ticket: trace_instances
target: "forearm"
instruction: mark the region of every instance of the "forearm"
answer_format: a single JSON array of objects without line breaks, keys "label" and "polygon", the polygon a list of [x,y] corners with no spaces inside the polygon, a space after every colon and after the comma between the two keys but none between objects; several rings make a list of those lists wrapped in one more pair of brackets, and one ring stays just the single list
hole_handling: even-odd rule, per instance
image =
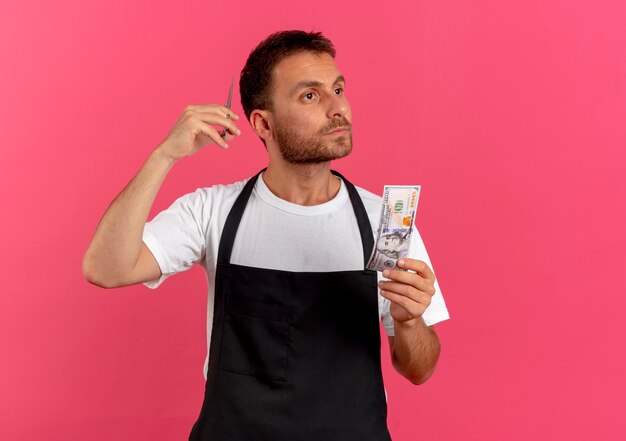
[{"label": "forearm", "polygon": [[83,272],[88,280],[95,281],[115,280],[132,270],[139,258],[142,246],[143,229],[157,193],[174,161],[156,149],[151,154],[137,174],[114,200],[110,205],[101,219],[83,259]]},{"label": "forearm", "polygon": [[395,368],[398,372],[415,384],[421,384],[427,380],[434,371],[440,352],[440,342],[434,330],[426,325],[421,317],[405,322],[394,321],[394,344],[392,350],[392,361]]}]

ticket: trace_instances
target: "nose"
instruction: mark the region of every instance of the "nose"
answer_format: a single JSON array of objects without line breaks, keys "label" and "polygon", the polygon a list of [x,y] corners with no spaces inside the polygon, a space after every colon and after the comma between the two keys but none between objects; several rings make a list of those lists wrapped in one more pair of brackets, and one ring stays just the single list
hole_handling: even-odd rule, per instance
[{"label": "nose", "polygon": [[349,119],[350,113],[350,106],[347,100],[343,94],[338,95],[332,92],[330,96],[329,103],[327,113],[328,118],[331,119],[338,117],[340,118],[345,117]]}]

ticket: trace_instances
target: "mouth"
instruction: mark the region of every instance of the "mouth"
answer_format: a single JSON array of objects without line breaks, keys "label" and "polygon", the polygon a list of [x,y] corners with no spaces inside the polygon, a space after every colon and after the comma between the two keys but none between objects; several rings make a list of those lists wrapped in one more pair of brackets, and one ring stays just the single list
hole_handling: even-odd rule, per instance
[{"label": "mouth", "polygon": [[341,126],[343,127],[338,127],[327,133],[329,135],[342,135],[348,133],[349,129],[349,127],[345,126]]}]

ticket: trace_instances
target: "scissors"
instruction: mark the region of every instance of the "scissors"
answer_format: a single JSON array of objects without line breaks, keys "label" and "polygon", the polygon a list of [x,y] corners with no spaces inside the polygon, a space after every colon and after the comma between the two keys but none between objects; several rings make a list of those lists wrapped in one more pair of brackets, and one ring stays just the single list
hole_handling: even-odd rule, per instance
[{"label": "scissors", "polygon": [[[232,77],[231,84],[227,101],[224,106],[229,109],[231,108],[232,96],[234,84],[234,77]],[[227,130],[227,128],[225,128],[220,132],[220,136],[223,138],[225,137]],[[230,114],[227,114],[227,118],[230,119]]]}]

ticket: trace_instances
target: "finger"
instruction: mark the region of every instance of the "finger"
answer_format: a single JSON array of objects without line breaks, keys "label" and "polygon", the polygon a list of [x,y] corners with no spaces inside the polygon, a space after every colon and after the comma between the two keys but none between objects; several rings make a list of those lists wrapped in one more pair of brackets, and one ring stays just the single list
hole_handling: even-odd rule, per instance
[{"label": "finger", "polygon": [[220,106],[220,109],[223,113],[226,118],[231,119],[239,120],[239,116],[232,111],[233,110],[229,108],[224,106]]},{"label": "finger", "polygon": [[233,110],[225,106],[217,104],[210,104],[206,105],[190,105],[186,107],[185,111],[191,111],[205,113],[210,113],[214,114],[217,113],[221,115],[226,118],[228,114],[230,119],[239,120],[240,118]]},{"label": "finger", "polygon": [[427,293],[433,295],[435,290],[433,280],[429,280],[425,279],[418,274],[413,272],[409,272],[401,270],[393,270],[385,269],[382,274],[385,278],[401,283],[407,284],[412,286],[419,290]]},{"label": "finger", "polygon": [[414,271],[419,274],[423,277],[427,279],[435,280],[435,276],[430,268],[424,261],[413,259],[408,258],[404,258],[397,261],[399,267]]},{"label": "finger", "polygon": [[228,148],[228,144],[220,135],[215,128],[210,125],[203,122],[197,119],[194,126],[195,130],[194,134],[199,132],[209,137],[214,143],[223,148],[226,149]]},{"label": "finger", "polygon": [[220,131],[220,136],[227,143],[236,138],[236,136],[232,134],[227,130],[224,136],[221,136],[222,131],[221,133]]},{"label": "finger", "polygon": [[240,120],[239,119],[239,117],[232,109],[225,106],[219,105],[217,105],[213,108],[215,109],[224,117],[228,119]]},{"label": "finger", "polygon": [[379,284],[379,288],[386,291],[401,295],[419,303],[428,302],[430,301],[430,296],[423,292],[410,285],[395,282],[387,281],[380,281]]},{"label": "finger", "polygon": [[227,129],[231,134],[235,135],[239,135],[242,133],[233,120],[229,119],[224,116],[213,113],[207,112],[197,112],[193,115],[197,118],[208,124],[215,124]]},{"label": "finger", "polygon": [[390,302],[395,303],[401,306],[406,309],[411,316],[415,317],[419,317],[423,314],[427,307],[404,296],[389,291],[381,290],[380,292],[383,297],[388,299]]}]

